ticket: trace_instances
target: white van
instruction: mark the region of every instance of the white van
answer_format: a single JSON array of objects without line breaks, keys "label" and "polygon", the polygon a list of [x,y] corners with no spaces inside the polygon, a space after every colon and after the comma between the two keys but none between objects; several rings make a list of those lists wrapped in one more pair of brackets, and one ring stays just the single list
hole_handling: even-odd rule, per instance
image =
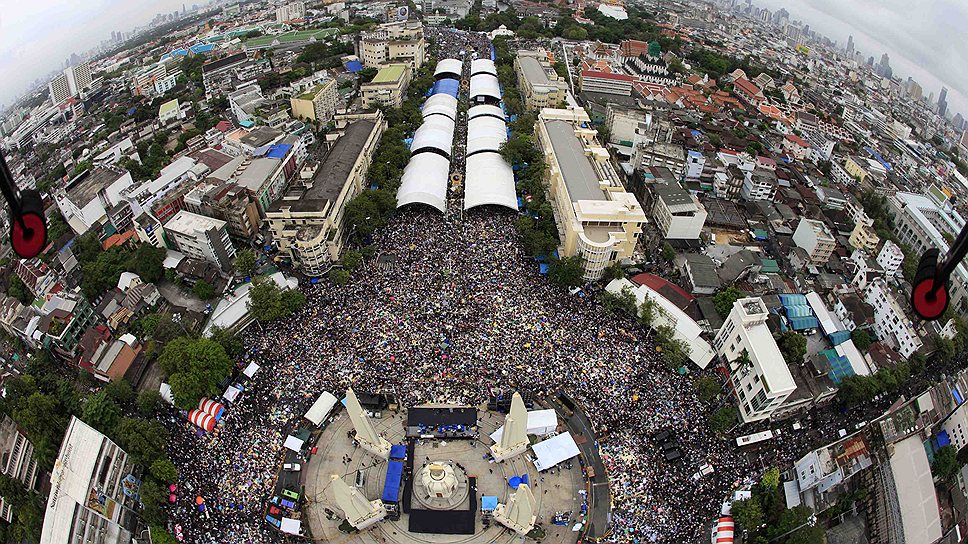
[{"label": "white van", "polygon": [[285,463],[283,467],[284,470],[292,472],[300,472],[301,470],[301,465],[298,463]]}]

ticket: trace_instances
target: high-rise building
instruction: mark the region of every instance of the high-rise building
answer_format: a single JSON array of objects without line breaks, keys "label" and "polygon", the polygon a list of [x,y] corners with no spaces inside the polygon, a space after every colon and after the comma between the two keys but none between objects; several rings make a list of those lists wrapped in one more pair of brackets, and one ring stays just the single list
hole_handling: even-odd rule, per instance
[{"label": "high-rise building", "polygon": [[923,95],[923,90],[919,83],[912,79],[914,78],[909,77],[907,84],[907,92],[911,99],[915,101],[920,101]]},{"label": "high-rise building", "polygon": [[164,227],[166,233],[174,242],[180,251],[190,257],[215,263],[223,272],[230,269],[232,260],[235,256],[235,250],[229,238],[226,222],[182,210],[175,215]]},{"label": "high-rise building", "polygon": [[71,95],[67,77],[63,72],[49,82],[48,86],[51,100],[54,105],[60,104],[69,98]]},{"label": "high-rise building", "polygon": [[73,66],[70,66],[52,80],[49,84],[49,89],[51,100],[55,105],[59,104],[73,96],[78,96],[81,91],[89,87],[93,80],[89,63],[85,63]]},{"label": "high-rise building", "polygon": [[305,4],[300,1],[287,4],[276,9],[275,16],[278,23],[302,19],[305,17]]},{"label": "high-rise building", "polygon": [[947,101],[946,103],[947,88],[943,86],[939,95],[938,100],[938,116],[944,117],[947,110]]}]

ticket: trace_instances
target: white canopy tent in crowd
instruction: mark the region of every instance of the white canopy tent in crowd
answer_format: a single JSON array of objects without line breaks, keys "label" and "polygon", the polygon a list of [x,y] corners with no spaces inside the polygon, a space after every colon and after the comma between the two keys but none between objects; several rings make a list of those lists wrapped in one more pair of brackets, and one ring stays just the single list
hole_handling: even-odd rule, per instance
[{"label": "white canopy tent in crowd", "polygon": [[507,130],[505,122],[490,116],[477,116],[468,121],[466,153],[468,157],[480,151],[492,151],[496,152],[500,150],[501,145],[507,141]]},{"label": "white canopy tent in crowd", "polygon": [[289,434],[285,440],[283,446],[285,448],[298,453],[302,448],[304,444],[303,440]]},{"label": "white canopy tent in crowd", "polygon": [[401,184],[397,194],[397,208],[411,204],[420,203],[431,206],[442,212],[446,212],[446,196],[450,162],[446,158],[430,151],[413,156],[405,169],[401,179]]},{"label": "white canopy tent in crowd", "polygon": [[491,74],[481,74],[471,77],[470,84],[470,91],[469,95],[472,103],[480,96],[490,97],[500,101],[501,96],[499,83],[497,77]]},{"label": "white canopy tent in crowd", "polygon": [[549,439],[533,445],[531,449],[534,453],[536,458],[535,465],[539,472],[553,467],[560,463],[579,455],[579,448],[570,433],[566,432],[557,435]]},{"label": "white canopy tent in crowd", "polygon": [[325,390],[317,399],[307,412],[304,417],[315,425],[318,426],[329,416],[338,400],[335,396]]},{"label": "white canopy tent in crowd", "polygon": [[491,74],[497,77],[497,71],[495,63],[489,59],[474,59],[471,64],[471,75],[474,76],[483,73]]},{"label": "white canopy tent in crowd", "polygon": [[487,152],[474,155],[466,159],[467,175],[465,179],[464,206],[465,210],[482,205],[498,205],[506,207],[512,210],[517,210],[517,198],[515,188],[514,177],[512,169],[498,153]]},{"label": "white canopy tent in crowd", "polygon": [[422,151],[431,150],[438,150],[449,157],[452,151],[453,137],[455,122],[450,118],[443,116],[432,116],[424,120],[426,121],[416,130],[410,149],[411,153],[418,154]]},{"label": "white canopy tent in crowd", "polygon": [[280,521],[280,529],[283,533],[295,535],[301,535],[301,521],[293,518],[282,517]]},{"label": "white canopy tent in crowd", "polygon": [[457,99],[450,95],[443,93],[439,93],[432,96],[426,100],[421,111],[424,119],[437,114],[442,115],[456,122],[457,116],[458,104]]},{"label": "white canopy tent in crowd", "polygon": [[243,371],[244,375],[250,378],[253,378],[260,368],[260,366],[254,362],[250,362]]},{"label": "white canopy tent in crowd", "polygon": [[[552,408],[545,410],[528,411],[528,417],[526,433],[530,435],[544,436],[555,431],[557,427],[557,414]],[[503,434],[504,427],[503,425],[489,436],[495,443],[499,442]]]},{"label": "white canopy tent in crowd", "polygon": [[505,117],[503,110],[498,106],[486,104],[479,104],[470,108],[468,112],[468,119],[474,119],[480,117],[492,117],[504,121]]},{"label": "white canopy tent in crowd", "polygon": [[441,76],[456,75],[458,79],[461,77],[463,64],[460,60],[448,58],[449,59],[443,59],[437,62],[434,74],[435,79],[439,79]]}]

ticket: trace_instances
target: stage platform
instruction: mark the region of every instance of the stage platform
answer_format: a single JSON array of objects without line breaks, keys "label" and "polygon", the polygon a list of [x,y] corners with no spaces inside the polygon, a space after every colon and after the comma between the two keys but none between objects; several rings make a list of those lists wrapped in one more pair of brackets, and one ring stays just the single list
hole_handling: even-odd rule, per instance
[{"label": "stage platform", "polygon": [[407,416],[406,437],[425,437],[430,436],[443,439],[464,439],[476,437],[477,428],[477,409],[472,407],[418,407],[409,409]]},{"label": "stage platform", "polygon": [[461,511],[448,510],[444,511],[411,509],[409,513],[409,529],[411,533],[459,535],[475,535],[475,525],[477,510],[477,491],[476,478],[472,477],[468,479],[470,491],[469,497],[470,501],[469,509]]}]

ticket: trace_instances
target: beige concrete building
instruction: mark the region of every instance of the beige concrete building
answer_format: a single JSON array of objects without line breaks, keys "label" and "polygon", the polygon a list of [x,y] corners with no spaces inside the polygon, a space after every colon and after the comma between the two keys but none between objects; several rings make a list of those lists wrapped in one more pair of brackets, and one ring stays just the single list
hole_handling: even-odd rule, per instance
[{"label": "beige concrete building", "polygon": [[565,257],[579,255],[585,259],[585,279],[589,281],[600,279],[608,265],[620,259],[632,256],[643,225],[648,221],[635,196],[626,191],[610,161],[608,153],[597,141],[587,113],[581,109],[557,109],[545,108],[540,112],[536,125],[537,141],[548,166],[547,175],[549,196],[552,201],[561,235],[560,256]]},{"label": "beige concrete building", "polygon": [[411,80],[411,67],[405,64],[389,64],[381,67],[378,73],[373,80],[361,86],[362,101],[364,109],[371,109],[379,107],[390,107],[395,108],[400,107],[404,99],[406,90]]},{"label": "beige concrete building", "polygon": [[873,226],[873,221],[865,214],[862,220],[857,222],[848,239],[849,243],[853,248],[860,249],[869,252],[873,252],[878,246],[880,239]]},{"label": "beige concrete building", "polygon": [[419,69],[424,63],[427,48],[423,33],[422,23],[417,20],[382,24],[376,30],[362,33],[359,42],[359,56],[366,67],[379,67],[384,64],[392,62],[405,62],[414,70]]},{"label": "beige concrete building", "polygon": [[323,274],[333,262],[339,259],[347,234],[343,219],[345,204],[364,190],[366,174],[386,125],[381,112],[336,117],[336,122],[342,127],[323,162],[314,169],[308,170],[301,183],[297,182],[282,198],[274,202],[266,211],[266,219],[280,252],[289,255],[302,272],[312,276]]},{"label": "beige concrete building", "polygon": [[[24,433],[9,416],[4,415],[0,421],[0,453],[2,453],[2,463],[0,463],[0,470],[5,475],[22,483],[27,490],[36,490],[40,472],[34,454],[34,448]],[[0,518],[10,523],[14,518],[14,513],[12,505],[2,497],[0,497]]]},{"label": "beige concrete building", "polygon": [[543,50],[527,51],[518,51],[514,66],[519,86],[524,96],[526,110],[540,110],[547,107],[558,107],[566,98],[568,86],[566,81],[558,77],[549,59],[550,54]]},{"label": "beige concrete building", "polygon": [[799,247],[805,250],[814,264],[825,264],[829,259],[836,246],[836,241],[832,233],[825,223],[821,221],[803,218],[798,225],[793,236],[793,242]]},{"label": "beige concrete building", "polygon": [[338,106],[339,96],[336,81],[332,79],[328,79],[309,89],[301,95],[290,98],[292,118],[323,123],[328,122],[333,116]]}]

